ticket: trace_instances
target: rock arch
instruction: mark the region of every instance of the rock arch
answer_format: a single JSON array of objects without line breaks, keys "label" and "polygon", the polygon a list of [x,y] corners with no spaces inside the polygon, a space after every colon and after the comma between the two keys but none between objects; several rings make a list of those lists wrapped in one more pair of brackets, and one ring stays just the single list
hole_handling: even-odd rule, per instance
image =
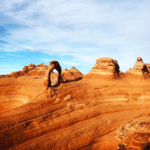
[{"label": "rock arch", "polygon": [[45,76],[44,81],[44,86],[46,89],[46,90],[50,87],[52,87],[51,82],[51,78],[50,77],[53,70],[56,69],[58,72],[58,86],[61,82],[61,74],[62,70],[60,65],[58,61],[54,60],[52,61],[50,61],[48,68],[48,70]]}]

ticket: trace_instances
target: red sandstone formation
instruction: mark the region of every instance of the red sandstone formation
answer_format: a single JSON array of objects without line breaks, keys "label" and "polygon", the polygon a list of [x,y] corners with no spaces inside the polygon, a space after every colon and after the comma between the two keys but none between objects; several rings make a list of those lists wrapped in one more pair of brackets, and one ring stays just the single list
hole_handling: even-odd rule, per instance
[{"label": "red sandstone formation", "polygon": [[120,144],[118,146],[118,150],[122,150],[123,147],[128,150],[129,149],[145,150],[149,150],[150,148],[150,117],[141,117],[137,119],[122,126],[116,131],[117,139],[119,140]]},{"label": "red sandstone formation", "polygon": [[148,64],[147,66],[143,61],[141,57],[137,57],[137,60],[133,68],[134,69],[130,68],[127,72],[127,74],[139,76],[139,75],[142,76],[145,74],[143,73],[148,73],[148,67],[147,69]]},{"label": "red sandstone formation", "polygon": [[96,63],[92,69],[89,73],[90,74],[97,74],[101,76],[103,79],[103,77],[106,78],[104,77],[109,78],[114,78],[115,76],[119,76],[119,71],[120,73],[119,66],[119,65],[117,61],[111,58],[107,57],[105,57],[97,59]]},{"label": "red sandstone formation", "polygon": [[50,77],[54,69],[56,69],[58,72],[58,84],[62,83],[61,82],[61,70],[62,72],[61,67],[59,63],[60,62],[53,60],[55,61],[50,61],[48,68],[48,70],[44,78],[44,86],[46,90],[50,87],[52,86],[51,83],[51,77]]},{"label": "red sandstone formation", "polygon": [[36,65],[36,69],[37,73],[35,74],[40,75],[45,75],[47,71],[48,67],[48,66],[43,63],[41,64]]},{"label": "red sandstone formation", "polygon": [[150,72],[150,64],[148,63],[144,64],[146,65],[148,72]]},{"label": "red sandstone formation", "polygon": [[71,67],[69,70],[71,73],[75,75],[75,74],[78,75],[82,75],[82,74],[79,70],[74,67]]},{"label": "red sandstone formation", "polygon": [[65,68],[62,70],[62,74],[63,82],[68,82],[76,80],[81,79],[83,75],[79,70],[74,67],[72,67],[68,70],[69,69]]},{"label": "red sandstone formation", "polygon": [[29,64],[28,66],[28,70],[34,69],[36,67],[35,64]]},{"label": "red sandstone formation", "polygon": [[[60,86],[55,86],[55,81],[59,82],[61,78],[61,71],[60,66],[57,61],[50,62],[48,69],[46,65],[40,64],[29,70],[26,66],[22,71],[13,73],[13,78],[6,76],[4,78],[0,78],[0,149],[5,150],[31,150],[43,149],[50,150],[58,150],[62,149],[67,150],[114,150],[123,148],[138,149],[142,149],[147,148],[150,135],[149,129],[150,99],[150,78],[143,79],[134,77],[132,78],[125,74],[119,78],[113,79],[115,75],[119,72],[119,67],[118,62],[110,58],[97,59],[98,60],[94,68],[90,74],[91,78],[85,78],[86,75],[82,75],[74,68],[63,70],[62,75],[63,80],[68,77],[70,82],[61,82]],[[140,58],[133,69],[141,69],[141,59]],[[47,70],[46,78],[44,78],[44,74],[37,75],[38,70],[43,71]],[[58,70],[59,76],[51,71],[56,68]],[[43,82],[45,82],[45,86],[47,90],[43,92]],[[80,80],[76,80],[78,75],[83,76]],[[19,78],[14,78],[17,74],[19,74]],[[104,77],[112,77],[110,80]],[[98,74],[96,76],[92,74]]]},{"label": "red sandstone formation", "polygon": [[28,66],[24,66],[22,69],[22,72],[28,72]]}]

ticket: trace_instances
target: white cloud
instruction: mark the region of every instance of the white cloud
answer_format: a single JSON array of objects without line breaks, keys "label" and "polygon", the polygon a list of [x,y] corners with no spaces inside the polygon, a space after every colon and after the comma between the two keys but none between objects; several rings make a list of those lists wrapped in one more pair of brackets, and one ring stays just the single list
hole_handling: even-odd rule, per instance
[{"label": "white cloud", "polygon": [[111,57],[117,59],[123,71],[124,71],[133,66],[136,57],[141,56],[148,62],[150,59],[149,51],[150,47],[149,43],[150,37],[150,28],[149,30],[150,22],[150,3],[148,0],[138,1],[132,0],[128,1],[109,1],[77,0],[76,1],[60,0],[55,1],[49,0],[36,0],[31,1],[19,0],[4,0],[0,6],[0,11],[6,16],[11,18],[15,23],[25,25],[26,28],[9,29],[7,39],[11,44],[6,45],[2,48],[7,51],[17,51],[25,49],[28,49],[32,51],[38,51],[53,55],[62,57],[65,56],[69,56],[73,58],[74,64],[78,65],[79,64],[92,66],[97,58],[105,56]]}]

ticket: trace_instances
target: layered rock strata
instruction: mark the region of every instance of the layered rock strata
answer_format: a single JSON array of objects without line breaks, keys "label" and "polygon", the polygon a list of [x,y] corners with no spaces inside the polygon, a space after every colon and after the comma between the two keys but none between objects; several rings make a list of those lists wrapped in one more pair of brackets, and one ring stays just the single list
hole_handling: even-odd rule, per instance
[{"label": "layered rock strata", "polygon": [[52,61],[50,61],[47,72],[46,73],[44,79],[44,90],[46,90],[50,87],[52,87],[51,80],[51,75],[54,69],[56,69],[58,72],[58,86],[61,82],[61,71],[62,73],[61,67],[58,61],[54,60]]},{"label": "layered rock strata", "polygon": [[127,72],[128,74],[135,75],[142,75],[143,77],[144,73],[148,73],[149,72],[147,68],[148,67],[150,66],[148,65],[146,65],[143,61],[141,57],[137,57],[137,60],[133,68],[130,68]]},{"label": "layered rock strata", "polygon": [[146,65],[148,72],[150,72],[150,64],[148,63],[144,64]]},{"label": "layered rock strata", "polygon": [[106,78],[119,76],[119,71],[120,73],[119,67],[120,69],[118,62],[115,60],[111,58],[107,57],[102,57],[104,58],[100,58],[96,60],[96,63],[89,73],[90,74],[97,74],[101,76],[102,77],[106,77]]},{"label": "layered rock strata", "polygon": [[83,74],[77,69],[75,67],[71,67],[69,70],[66,68],[63,69],[62,74],[63,81],[66,82],[70,81],[77,80],[80,78],[82,78]]},{"label": "layered rock strata", "polygon": [[27,72],[28,70],[28,66],[23,66],[22,70],[23,72]]},{"label": "layered rock strata", "polygon": [[30,64],[27,66],[23,66],[22,70],[21,71],[13,72],[10,74],[10,76],[15,77],[15,76],[30,75],[45,75],[48,69],[48,66],[43,63],[37,65],[30,63],[32,64]]},{"label": "layered rock strata", "polygon": [[74,67],[72,67],[68,70],[74,74],[80,74],[81,75],[82,74],[79,70]]},{"label": "layered rock strata", "polygon": [[131,149],[135,149],[144,150],[148,148],[149,149],[148,147],[150,147],[150,117],[142,117],[144,118],[139,118],[135,120],[120,127],[116,132],[116,138],[119,140],[120,144],[118,146],[118,150],[122,150],[124,148],[126,150]]},{"label": "layered rock strata", "polygon": [[48,67],[48,66],[43,63],[36,65],[37,75],[45,75],[47,71]]}]

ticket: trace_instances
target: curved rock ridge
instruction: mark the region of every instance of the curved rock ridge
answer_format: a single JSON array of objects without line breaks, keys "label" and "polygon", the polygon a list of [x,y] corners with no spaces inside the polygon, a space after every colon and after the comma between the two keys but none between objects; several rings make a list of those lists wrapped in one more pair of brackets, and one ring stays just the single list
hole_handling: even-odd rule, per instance
[{"label": "curved rock ridge", "polygon": [[102,76],[103,77],[112,77],[119,76],[119,71],[120,73],[119,67],[120,69],[118,62],[115,60],[111,58],[107,57],[103,57],[98,59],[97,58],[96,63],[89,73],[90,74],[98,74]]},{"label": "curved rock ridge", "polygon": [[118,150],[122,150],[123,147],[126,150],[136,148],[134,149],[144,150],[148,148],[146,147],[150,147],[150,117],[141,117],[133,121],[121,126],[116,132],[116,136],[120,143],[118,147]]},{"label": "curved rock ridge", "polygon": [[137,57],[137,60],[133,68],[130,68],[127,72],[128,74],[137,75],[142,75],[142,77],[144,73],[148,73],[149,72],[148,69],[150,66],[149,64],[145,64],[142,59],[141,57]]}]

